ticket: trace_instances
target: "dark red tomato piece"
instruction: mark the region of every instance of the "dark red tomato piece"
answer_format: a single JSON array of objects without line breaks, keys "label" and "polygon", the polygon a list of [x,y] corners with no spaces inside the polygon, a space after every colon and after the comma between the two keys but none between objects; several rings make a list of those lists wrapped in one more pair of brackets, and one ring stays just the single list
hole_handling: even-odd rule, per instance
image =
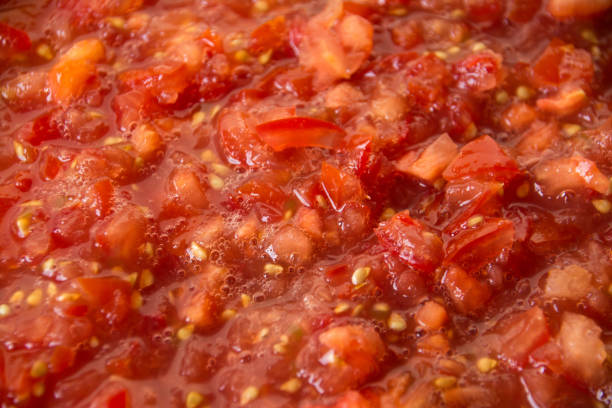
[{"label": "dark red tomato piece", "polygon": [[117,117],[117,123],[121,129],[126,130],[130,128],[133,124],[136,124],[162,110],[161,109],[154,97],[149,93],[139,89],[129,91],[115,96],[112,102],[112,107]]},{"label": "dark red tomato piece", "polygon": [[308,117],[294,117],[270,121],[256,126],[256,130],[260,138],[275,151],[281,151],[289,148],[312,147],[320,147],[329,149],[333,149],[339,146],[342,140],[345,135],[345,131],[333,123]]},{"label": "dark red tomato piece", "polygon": [[507,6],[505,14],[507,18],[516,23],[524,23],[532,19],[535,14],[540,8],[541,4],[541,0],[512,0],[506,3],[506,7]]},{"label": "dark red tomato piece", "polygon": [[495,214],[501,206],[500,197],[500,192],[503,188],[503,184],[498,182],[481,182],[466,179],[450,182],[445,188],[444,202],[441,211],[451,215],[444,232],[451,233],[458,229],[461,225],[471,217],[478,214],[483,216]]},{"label": "dark red tomato piece", "polygon": [[498,21],[501,17],[503,13],[504,5],[501,0],[463,0],[470,18],[477,22],[485,22],[492,23]]},{"label": "dark red tomato piece", "polygon": [[28,51],[31,47],[32,44],[29,35],[25,32],[0,21],[0,56],[6,58],[16,53]]},{"label": "dark red tomato piece", "polygon": [[55,244],[60,247],[67,247],[85,242],[89,237],[89,229],[93,222],[93,216],[82,208],[77,206],[73,208],[65,208],[56,213],[51,220],[51,235]]},{"label": "dark red tomato piece", "polygon": [[380,224],[375,232],[379,240],[383,246],[396,255],[405,263],[417,270],[426,273],[431,273],[440,265],[443,256],[442,243],[441,239],[435,234],[427,230],[424,225],[410,217],[408,211],[404,211],[395,215],[389,220]]},{"label": "dark red tomato piece", "polygon": [[51,373],[57,374],[61,373],[65,371],[69,368],[73,366],[75,360],[76,354],[75,349],[61,345],[56,347],[55,348],[51,356],[49,367]]},{"label": "dark red tomato piece", "polygon": [[110,213],[112,207],[114,194],[115,194],[115,188],[111,180],[106,177],[95,182],[88,187],[83,202],[95,213],[98,218],[103,218]]},{"label": "dark red tomato piece", "polygon": [[502,79],[503,73],[501,69],[501,64],[502,60],[501,56],[489,51],[476,54],[471,54],[464,59],[455,64],[454,69],[454,73],[457,79],[457,84],[459,88],[477,92],[484,92],[496,88],[498,84]]},{"label": "dark red tomato piece", "polygon": [[360,182],[356,176],[341,170],[323,161],[321,173],[321,178],[322,186],[333,208],[337,211],[341,211],[345,204],[350,201],[359,201],[363,199],[365,195]]},{"label": "dark red tomato piece", "polygon": [[131,405],[128,391],[124,388],[116,384],[112,384],[105,387],[91,403],[88,408],[130,408]]},{"label": "dark red tomato piece", "polygon": [[531,353],[549,340],[550,334],[546,317],[541,309],[537,306],[524,312],[510,316],[500,322],[495,331],[499,336],[499,353],[512,367],[522,367],[526,364]]},{"label": "dark red tomato piece", "polygon": [[101,250],[107,260],[132,264],[137,262],[141,252],[141,247],[145,242],[145,236],[148,223],[145,215],[140,208],[134,206],[129,208],[124,209],[105,222],[95,236],[95,246]]},{"label": "dark red tomato piece", "polygon": [[557,86],[566,83],[576,83],[585,87],[590,85],[594,75],[594,68],[592,58],[589,52],[581,49],[576,49],[572,44],[566,44],[559,40],[553,40],[534,64],[532,69],[533,75],[533,81],[536,86]]},{"label": "dark red tomato piece", "polygon": [[473,313],[481,309],[491,297],[491,291],[488,285],[481,282],[456,265],[451,265],[441,281],[458,311],[462,313]]},{"label": "dark red tomato piece", "polygon": [[288,31],[285,17],[280,15],[264,23],[258,27],[252,32],[249,43],[249,51],[255,54],[258,54],[271,51],[280,51],[288,46]]},{"label": "dark red tomato piece", "polygon": [[497,143],[490,136],[484,135],[462,147],[458,155],[443,172],[443,177],[448,181],[464,178],[468,178],[486,181],[494,181],[507,182],[514,178],[519,172],[517,163],[503,151]]},{"label": "dark red tomato piece", "polygon": [[102,278],[78,278],[77,281],[79,286],[82,290],[86,299],[88,300],[93,307],[100,307],[112,301],[117,291],[126,295],[131,292],[131,287],[130,283],[122,279],[114,277],[104,277]]},{"label": "dark red tomato piece", "polygon": [[476,225],[472,227],[468,227],[457,232],[450,240],[446,242],[445,249],[446,254],[445,263],[457,263],[470,272],[476,273],[482,267],[488,263],[493,261],[504,251],[510,250],[514,242],[514,225],[510,220],[493,218],[491,219],[484,219]]},{"label": "dark red tomato piece", "polygon": [[267,204],[280,209],[285,203],[287,199],[285,194],[272,180],[258,179],[252,179],[242,185],[238,189],[238,191],[244,198]]},{"label": "dark red tomato piece", "polygon": [[188,70],[185,64],[161,64],[149,68],[133,70],[124,72],[119,75],[118,79],[124,89],[129,90],[136,90],[144,87],[160,104],[166,105],[175,103],[180,95],[189,84],[189,79]]},{"label": "dark red tomato piece", "polygon": [[35,146],[39,145],[44,141],[61,138],[61,134],[59,128],[60,124],[58,122],[54,111],[43,114],[30,122],[28,123],[18,130],[16,137]]}]

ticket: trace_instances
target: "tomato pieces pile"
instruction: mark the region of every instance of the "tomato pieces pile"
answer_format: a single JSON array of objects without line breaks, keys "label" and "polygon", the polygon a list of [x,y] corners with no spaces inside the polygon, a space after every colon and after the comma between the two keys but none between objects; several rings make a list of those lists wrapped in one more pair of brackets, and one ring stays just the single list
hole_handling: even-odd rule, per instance
[{"label": "tomato pieces pile", "polygon": [[238,407],[353,408],[612,408],[612,30],[612,0],[80,0],[8,1],[0,9],[0,408],[217,408]]}]

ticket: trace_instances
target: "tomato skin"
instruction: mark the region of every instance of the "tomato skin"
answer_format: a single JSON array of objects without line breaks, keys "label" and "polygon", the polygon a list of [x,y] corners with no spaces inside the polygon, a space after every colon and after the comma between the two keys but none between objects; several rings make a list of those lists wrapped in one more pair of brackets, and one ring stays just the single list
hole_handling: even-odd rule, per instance
[{"label": "tomato skin", "polygon": [[460,88],[476,92],[484,92],[495,88],[502,79],[503,75],[501,68],[501,56],[492,52],[486,52],[478,54],[472,54],[461,61],[454,66],[454,72],[457,78],[457,83]]},{"label": "tomato skin", "polygon": [[459,151],[459,155],[452,161],[443,173],[444,180],[450,181],[468,177],[488,181],[493,181],[508,182],[520,173],[515,161],[506,154],[490,136],[484,135],[467,144]]},{"label": "tomato skin", "polygon": [[278,152],[290,148],[315,147],[333,149],[339,146],[342,139],[345,135],[345,131],[334,124],[326,121],[307,117],[292,117],[263,123],[256,126],[257,133],[262,140],[274,150]]},{"label": "tomato skin", "polygon": [[441,262],[443,255],[441,239],[436,235],[428,230],[419,222],[410,217],[408,211],[403,211],[393,216],[390,220],[380,224],[375,232],[382,245],[395,254],[405,263],[424,273],[432,273]]}]

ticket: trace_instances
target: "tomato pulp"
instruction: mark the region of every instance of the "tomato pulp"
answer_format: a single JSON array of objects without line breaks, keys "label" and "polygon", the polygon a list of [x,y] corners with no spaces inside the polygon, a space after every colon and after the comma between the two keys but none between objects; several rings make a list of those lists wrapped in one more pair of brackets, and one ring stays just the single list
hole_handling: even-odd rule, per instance
[{"label": "tomato pulp", "polygon": [[612,206],[611,202],[612,150],[612,4],[611,0],[55,0],[35,2],[8,0],[0,7],[0,407],[136,408],[273,407],[325,408],[612,407]]}]

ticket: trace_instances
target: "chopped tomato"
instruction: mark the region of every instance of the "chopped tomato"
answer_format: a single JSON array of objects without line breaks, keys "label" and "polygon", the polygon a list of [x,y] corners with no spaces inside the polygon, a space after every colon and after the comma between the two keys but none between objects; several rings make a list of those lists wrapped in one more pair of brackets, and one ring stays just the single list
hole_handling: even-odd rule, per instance
[{"label": "chopped tomato", "polygon": [[494,331],[499,334],[500,347],[499,351],[502,357],[513,367],[523,367],[528,361],[530,354],[536,349],[548,341],[550,334],[546,317],[541,309],[536,306],[524,312],[510,316],[501,321]]},{"label": "chopped tomato", "polygon": [[87,39],[76,43],[64,54],[60,57],[59,61],[55,64],[49,73],[49,85],[52,98],[58,103],[64,105],[68,104],[71,100],[79,98],[85,90],[88,82],[96,75],[96,64],[105,58],[105,48],[101,41],[97,39]]},{"label": "chopped tomato", "polygon": [[341,211],[347,202],[352,201],[361,201],[365,196],[359,179],[355,176],[339,169],[323,161],[321,173],[321,178],[322,186],[333,208],[337,211]]},{"label": "chopped tomato", "polygon": [[604,344],[601,339],[602,329],[592,320],[582,315],[570,312],[564,312],[562,319],[561,326],[557,339],[562,351],[563,358],[562,362],[567,371],[568,375],[586,383],[596,383],[602,379],[606,370],[603,365],[608,355]]},{"label": "chopped tomato", "polygon": [[131,264],[136,263],[141,254],[141,247],[145,242],[145,236],[148,222],[142,210],[137,207],[129,207],[116,214],[105,222],[95,236],[95,244],[109,260],[117,262],[125,262]]},{"label": "chopped tomato", "polygon": [[329,122],[307,117],[294,117],[275,120],[257,125],[256,130],[260,138],[275,151],[281,151],[289,148],[312,147],[320,147],[330,149],[337,148],[346,132],[334,124]]},{"label": "chopped tomato", "polygon": [[542,186],[544,193],[551,196],[555,196],[564,191],[570,190],[579,192],[587,190],[592,190],[604,194],[608,194],[610,183],[607,177],[600,171],[595,163],[588,159],[578,156],[554,159],[543,162],[534,169],[534,174],[538,183]]},{"label": "chopped tomato", "polygon": [[485,181],[494,181],[507,182],[519,174],[519,169],[515,161],[507,155],[491,137],[487,136],[483,136],[467,144],[460,150],[458,155],[448,166],[442,175],[448,181],[464,178],[474,178]]},{"label": "chopped tomato", "polygon": [[576,49],[573,45],[565,44],[559,40],[553,40],[534,64],[533,69],[533,81],[538,86],[558,86],[564,84],[575,84],[589,87],[594,75],[594,71],[592,57],[587,51],[580,49]]},{"label": "chopped tomato", "polygon": [[25,52],[29,50],[32,44],[30,38],[26,32],[11,26],[3,22],[0,22],[0,56],[3,58],[8,58],[19,52]]},{"label": "chopped tomato", "polygon": [[446,168],[453,160],[456,156],[458,152],[457,146],[447,134],[441,135],[421,153],[418,156],[415,152],[410,152],[403,156],[396,164],[396,168],[400,171],[414,176],[430,183],[435,182],[441,175]]},{"label": "chopped tomato", "polygon": [[[488,263],[492,262],[505,251],[510,250],[514,242],[514,238],[515,230],[512,222],[505,219],[498,219],[488,218],[483,220],[473,227],[468,226],[465,228],[455,232],[453,237],[448,240],[445,244],[445,263],[455,263],[460,265],[470,272],[475,273],[482,267]],[[475,218],[470,218],[468,222]]]},{"label": "chopped tomato", "polygon": [[478,92],[482,92],[494,89],[503,78],[503,73],[501,69],[501,63],[502,59],[500,55],[489,51],[477,54],[471,54],[463,60],[455,65],[454,70],[459,87],[468,90]]},{"label": "chopped tomato", "polygon": [[442,279],[442,283],[446,289],[456,308],[463,313],[473,313],[481,309],[491,297],[491,291],[487,285],[479,281],[475,278],[466,273],[463,269],[453,265],[448,270]]},{"label": "chopped tomato", "polygon": [[563,298],[575,300],[579,300],[588,294],[593,288],[591,281],[592,277],[590,272],[583,268],[577,265],[570,265],[564,268],[554,268],[549,270],[547,276],[545,289],[544,289],[546,297],[559,298]]},{"label": "chopped tomato", "polygon": [[551,0],[548,2],[547,11],[555,17],[561,19],[576,17],[583,17],[604,11],[612,6],[612,1],[608,0]]},{"label": "chopped tomato", "polygon": [[403,262],[424,273],[432,273],[441,262],[443,255],[441,239],[434,233],[429,231],[424,225],[413,219],[406,210],[395,215],[389,220],[380,224],[376,230],[376,234],[381,244],[391,252],[397,255]]}]

